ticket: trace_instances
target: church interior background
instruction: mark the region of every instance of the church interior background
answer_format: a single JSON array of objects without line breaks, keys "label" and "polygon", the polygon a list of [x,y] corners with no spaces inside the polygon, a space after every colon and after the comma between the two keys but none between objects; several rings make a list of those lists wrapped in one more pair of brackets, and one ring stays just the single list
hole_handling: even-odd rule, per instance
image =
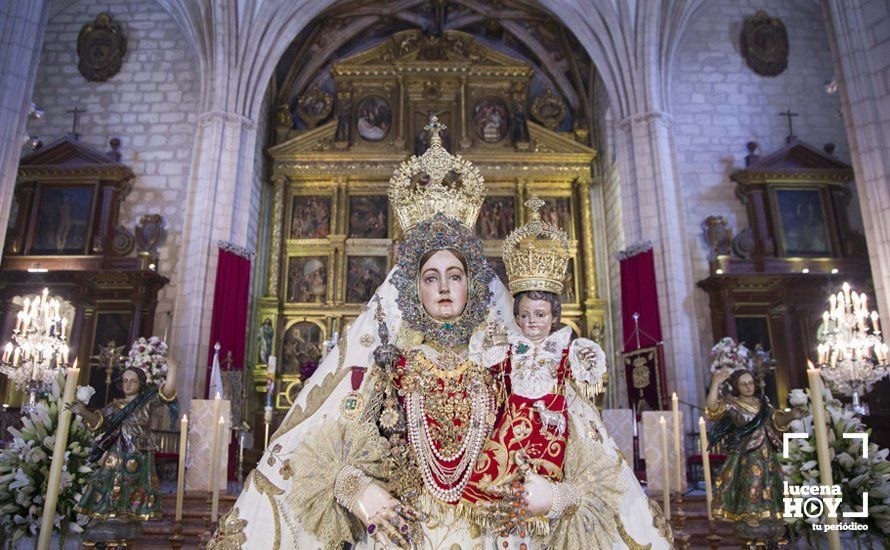
[{"label": "church interior background", "polygon": [[[571,256],[561,298],[564,323],[604,347],[609,373],[599,407],[634,411],[667,410],[676,391],[690,420],[682,446],[697,454],[698,426],[711,380],[711,347],[726,336],[771,355],[760,371],[760,386],[776,407],[789,407],[790,390],[807,386],[806,360],[818,358],[823,311],[845,281],[870,297],[872,309],[890,315],[890,238],[886,222],[890,165],[890,5],[879,0],[852,6],[839,0],[662,0],[650,2],[483,0],[299,1],[267,0],[10,0],[0,11],[0,78],[4,99],[0,112],[0,223],[7,224],[0,267],[0,345],[8,341],[24,299],[43,290],[60,297],[72,355],[81,365],[79,382],[97,388],[88,405],[99,407],[122,395],[116,370],[138,337],[162,336],[179,365],[176,391],[184,413],[192,399],[206,399],[216,343],[236,430],[228,456],[230,479],[239,481],[262,457],[265,430],[275,431],[317,365],[365,306],[394,264],[402,232],[386,197],[389,178],[401,162],[430,146],[424,129],[432,115],[445,125],[444,147],[478,166],[488,191],[475,229],[496,272],[506,281],[501,252],[505,236],[529,220],[524,204],[533,194],[544,200],[542,216],[567,231]],[[882,447],[890,444],[886,380],[868,394],[865,421]],[[786,31],[761,59],[742,43],[751,20],[761,17]],[[178,434],[157,417],[160,477],[175,480]],[[29,396],[1,375],[3,441]],[[653,295],[636,295],[629,262],[650,253]],[[241,289],[232,295],[220,281],[224,253],[244,259]],[[642,380],[635,369],[639,351],[657,350]],[[146,540],[164,540],[163,529],[146,529]],[[642,313],[636,333],[630,320]]]}]

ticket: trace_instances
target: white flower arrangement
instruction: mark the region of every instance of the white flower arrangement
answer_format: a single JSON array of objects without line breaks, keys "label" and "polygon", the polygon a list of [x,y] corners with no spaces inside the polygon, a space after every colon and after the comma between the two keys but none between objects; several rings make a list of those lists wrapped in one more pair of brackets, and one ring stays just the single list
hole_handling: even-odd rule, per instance
[{"label": "white flower arrangement", "polygon": [[[10,541],[37,536],[40,526],[58,418],[58,403],[61,387],[64,383],[64,374],[52,382],[48,402],[41,401],[36,404],[35,410],[23,418],[22,429],[8,428],[14,439],[7,448],[0,450],[0,530]],[[69,433],[54,527],[54,531],[63,536],[69,533],[81,533],[90,519],[86,516],[75,512],[74,507],[79,502],[93,469],[87,462],[93,436],[80,417],[73,415]]]},{"label": "white flower arrangement", "polygon": [[753,360],[749,349],[742,343],[736,343],[732,337],[725,337],[711,348],[710,355],[711,364],[710,369],[712,374],[718,370],[727,368],[733,371],[741,368],[751,370],[753,364]]},{"label": "white flower arrangement", "polygon": [[793,407],[801,407],[807,404],[808,400],[808,396],[806,392],[802,389],[794,389],[789,393],[788,400],[789,404]]},{"label": "white flower arrangement", "polygon": [[154,383],[160,386],[165,382],[168,370],[167,360],[168,352],[168,347],[166,343],[155,335],[147,339],[141,337],[134,341],[129,352],[125,365],[127,367],[136,367],[144,370],[149,381]]},{"label": "white flower arrangement", "polygon": [[[856,519],[870,527],[863,535],[885,539],[890,533],[890,464],[887,460],[890,449],[881,449],[874,443],[868,443],[868,457],[863,459],[862,438],[843,438],[843,433],[872,433],[853,412],[848,410],[825,389],[823,397],[827,413],[827,422],[833,481],[842,487],[842,502],[838,513],[862,511],[863,493],[867,491],[869,500],[868,517]],[[791,423],[789,431],[810,434],[807,439],[789,439],[789,459],[782,459],[784,475],[789,484],[815,486],[820,485],[812,410],[812,402],[809,403],[810,414]],[[821,522],[821,518],[784,518],[792,530],[798,533],[804,530],[808,538],[812,532],[807,523]]]},{"label": "white flower arrangement", "polygon": [[77,400],[84,404],[88,404],[90,400],[95,393],[95,389],[91,386],[81,386],[77,388],[76,395]]}]

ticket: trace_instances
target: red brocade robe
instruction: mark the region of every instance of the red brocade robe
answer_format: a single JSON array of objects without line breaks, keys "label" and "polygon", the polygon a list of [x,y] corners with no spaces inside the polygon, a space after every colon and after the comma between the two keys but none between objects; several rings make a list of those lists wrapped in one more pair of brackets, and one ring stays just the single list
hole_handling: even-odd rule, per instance
[{"label": "red brocade robe", "polygon": [[[511,393],[490,438],[485,443],[462,498],[471,503],[492,500],[496,497],[485,490],[489,485],[500,486],[515,474],[518,467],[515,462],[515,454],[520,451],[528,458],[532,471],[552,481],[561,481],[563,477],[563,467],[568,431],[568,419],[565,396],[561,394],[551,393],[539,398],[528,398]],[[561,433],[554,427],[544,427],[538,411],[534,407],[534,403],[541,401],[546,410],[563,417],[566,426]],[[559,379],[564,381],[568,352],[566,348],[559,366]],[[510,354],[501,365],[507,373],[510,369]]]},{"label": "red brocade robe", "polygon": [[491,367],[496,378],[503,380],[509,395],[491,436],[486,442],[475,465],[473,473],[463,495],[463,499],[471,503],[498,498],[485,490],[489,485],[503,488],[504,481],[511,481],[518,468],[514,458],[519,451],[527,458],[532,471],[552,481],[562,481],[569,424],[564,388],[567,377],[577,371],[580,378],[587,378],[582,367],[570,369],[571,329],[566,327],[553,333],[540,345],[535,346],[521,336],[513,336],[504,359]]}]

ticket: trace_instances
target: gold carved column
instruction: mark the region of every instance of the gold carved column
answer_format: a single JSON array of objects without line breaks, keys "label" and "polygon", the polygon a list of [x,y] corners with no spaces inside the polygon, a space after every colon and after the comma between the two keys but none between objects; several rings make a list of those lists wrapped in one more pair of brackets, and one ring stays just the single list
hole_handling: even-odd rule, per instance
[{"label": "gold carved column", "polygon": [[590,193],[591,179],[590,175],[581,175],[574,180],[579,209],[581,230],[581,245],[583,253],[583,276],[585,288],[585,298],[583,303],[585,322],[587,329],[588,335],[599,343],[604,334],[605,325],[606,305],[604,301],[600,299],[597,283],[596,260],[593,230],[593,213]]},{"label": "gold carved column", "polygon": [[273,177],[273,183],[274,187],[271,223],[269,259],[269,263],[267,275],[266,296],[271,297],[277,297],[279,288],[279,279],[281,268],[282,230],[283,226],[284,192],[286,177],[278,175]]}]

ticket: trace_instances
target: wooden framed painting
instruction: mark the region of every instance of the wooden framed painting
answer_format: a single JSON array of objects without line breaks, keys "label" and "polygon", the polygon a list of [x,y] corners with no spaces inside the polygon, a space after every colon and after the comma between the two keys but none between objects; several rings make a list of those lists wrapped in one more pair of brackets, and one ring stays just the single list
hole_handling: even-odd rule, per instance
[{"label": "wooden framed painting", "polygon": [[824,200],[821,189],[817,187],[804,188],[800,187],[773,187],[772,191],[774,219],[781,253],[785,256],[801,256],[818,257],[831,256],[833,252]]},{"label": "wooden framed painting", "polygon": [[515,227],[515,197],[489,196],[484,199],[476,225],[477,234],[484,240],[504,240]]},{"label": "wooden framed painting", "polygon": [[313,196],[295,195],[292,199],[291,217],[289,231],[289,239],[322,239],[327,237],[331,229],[331,196]]},{"label": "wooden framed painting", "polygon": [[29,253],[35,255],[81,255],[87,252],[92,216],[95,189],[94,185],[74,186],[53,186],[41,186],[34,223],[34,233]]},{"label": "wooden framed painting", "polygon": [[321,360],[324,334],[320,326],[312,321],[304,320],[292,324],[284,333],[282,352],[281,375],[290,376],[300,375],[304,380],[314,372]]},{"label": "wooden framed painting", "polygon": [[540,197],[545,204],[540,210],[542,220],[558,227],[567,233],[570,239],[573,237],[573,228],[570,203],[570,199],[566,197]]},{"label": "wooden framed painting", "polygon": [[485,97],[478,101],[475,106],[473,114],[473,121],[475,133],[483,142],[492,144],[497,143],[504,139],[508,134],[510,116],[506,104],[502,99],[495,97]]},{"label": "wooden framed painting", "polygon": [[376,239],[384,239],[388,237],[389,219],[388,197],[384,195],[360,195],[349,197],[349,228],[348,237],[353,238]]},{"label": "wooden framed painting", "polygon": [[359,101],[356,113],[356,132],[364,141],[371,142],[378,142],[384,140],[389,133],[392,126],[392,111],[388,101],[384,97],[377,95],[369,95]]},{"label": "wooden framed painting", "polygon": [[299,256],[288,258],[287,281],[287,301],[301,303],[324,303],[327,299],[328,277],[328,256]]},{"label": "wooden framed painting", "polygon": [[387,274],[387,256],[348,256],[346,270],[346,302],[363,304],[369,301],[377,289],[383,282]]}]

